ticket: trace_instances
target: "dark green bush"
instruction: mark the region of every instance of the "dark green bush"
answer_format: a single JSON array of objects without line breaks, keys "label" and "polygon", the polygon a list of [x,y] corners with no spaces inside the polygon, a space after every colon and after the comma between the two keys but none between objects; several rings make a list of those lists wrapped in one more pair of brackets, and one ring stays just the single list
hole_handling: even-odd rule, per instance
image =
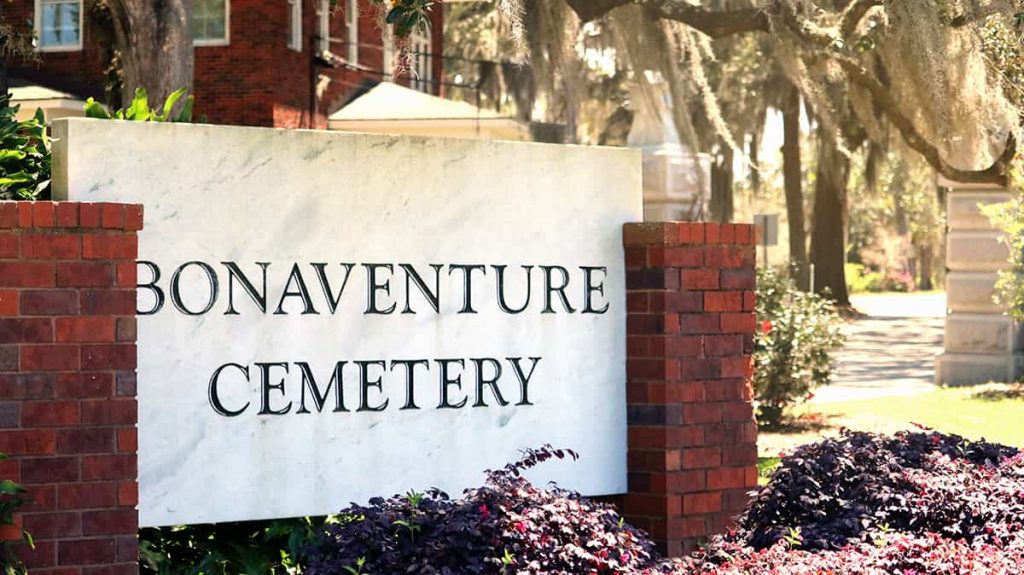
[{"label": "dark green bush", "polygon": [[817,387],[829,383],[833,370],[832,354],[841,347],[844,341],[839,329],[842,321],[831,301],[819,295],[800,291],[789,277],[770,269],[758,269],[756,312],[761,326],[755,340],[755,355],[754,391],[760,423],[777,426],[782,420],[786,409],[806,397]]}]

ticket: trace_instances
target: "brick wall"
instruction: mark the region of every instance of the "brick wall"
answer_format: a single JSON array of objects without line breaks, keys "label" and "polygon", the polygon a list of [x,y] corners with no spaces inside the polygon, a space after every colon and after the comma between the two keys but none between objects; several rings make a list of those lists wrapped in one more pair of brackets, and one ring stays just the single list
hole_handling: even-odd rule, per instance
[{"label": "brick wall", "polygon": [[0,202],[0,451],[13,457],[0,465],[0,478],[10,478],[27,485],[32,502],[22,510],[23,526],[36,537],[36,550],[18,550],[33,575],[116,575],[137,573],[137,520],[135,286],[136,231],[142,226],[142,206],[114,204]]},{"label": "brick wall", "polygon": [[[221,124],[300,128],[310,128],[312,74],[323,74],[331,79],[319,100],[317,114],[311,126],[322,129],[327,128],[327,116],[349,101],[366,83],[382,80],[383,42],[378,13],[368,0],[359,0],[359,68],[340,66],[332,68],[314,67],[312,45],[318,32],[317,0],[303,0],[303,48],[301,52],[288,48],[289,7],[285,0],[231,0],[229,43],[223,46],[200,46],[195,48],[194,94],[196,116],[206,116],[209,122]],[[11,62],[9,74],[84,97],[88,95],[104,101],[105,79],[111,56],[111,28],[94,18],[95,9],[88,9],[84,22],[82,50],[40,53],[39,62]],[[12,0],[4,9],[5,21],[13,23],[23,31],[31,32],[35,0]],[[332,52],[346,57],[344,1],[331,16]],[[431,15],[434,53],[441,54],[443,44],[443,14],[439,3]],[[441,78],[443,60],[436,58],[432,61],[434,78]],[[408,85],[409,78],[406,70],[396,81]],[[130,94],[135,87],[126,87]]]},{"label": "brick wall", "polygon": [[746,504],[748,492],[757,485],[756,425],[751,402],[752,352],[756,321],[754,316],[755,252],[753,226],[744,224],[646,223],[625,225],[624,240],[627,274],[627,386],[629,493],[623,501],[627,519],[649,532],[664,550],[674,555],[693,550],[702,538],[725,531],[730,521]]}]

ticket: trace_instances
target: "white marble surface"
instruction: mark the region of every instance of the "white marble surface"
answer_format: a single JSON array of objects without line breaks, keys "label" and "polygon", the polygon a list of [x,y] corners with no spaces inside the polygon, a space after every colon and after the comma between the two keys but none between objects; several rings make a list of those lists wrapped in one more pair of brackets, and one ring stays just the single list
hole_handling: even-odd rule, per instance
[{"label": "white marble surface", "polygon": [[[140,518],[144,526],[325,514],[356,500],[436,486],[455,494],[482,481],[482,469],[504,465],[523,448],[548,443],[580,451],[580,462],[545,464],[534,475],[592,495],[626,491],[625,356],[625,297],[620,224],[642,219],[640,153],[623,150],[244,128],[63,120],[56,122],[55,183],[58,199],[143,202],[147,217],[140,238],[140,258],[160,265],[165,292],[174,269],[187,261],[207,261],[219,276],[220,296],[209,313],[189,317],[167,302],[160,312],[139,318]],[[493,268],[474,278],[474,314],[462,314],[461,274],[442,280],[441,313],[434,313],[413,286],[411,304],[419,313],[401,315],[407,288],[397,269],[383,303],[398,301],[394,315],[367,315],[367,273],[358,263],[411,263],[433,283],[429,264],[508,264],[510,281],[521,278],[519,265],[559,265],[570,269],[569,303],[583,307],[579,266],[606,266],[605,297],[610,309],[604,314],[540,313],[541,270],[534,268],[531,307],[519,316],[502,313],[496,303]],[[357,412],[359,378],[353,360],[430,358],[432,364],[418,375],[414,397],[420,409],[405,410],[404,371],[385,372],[380,390],[370,389],[371,400],[389,398],[384,412]],[[333,396],[322,413],[296,414],[303,379],[295,362],[308,362],[322,390],[338,360],[351,362],[342,369],[347,412],[332,413]],[[226,315],[228,278],[223,261],[233,261],[261,287],[257,262],[269,262],[266,315],[235,284],[236,315]],[[439,409],[439,358],[466,358],[467,406],[460,409]],[[487,407],[471,407],[476,391],[469,358],[497,357],[505,366],[498,384],[511,405],[499,407],[487,390]],[[270,389],[272,409],[293,403],[288,415],[260,415],[259,362],[290,362],[289,374],[272,367],[273,382],[284,379],[284,392]],[[207,396],[212,372],[229,361],[250,367],[251,383],[230,367],[218,384],[223,404],[234,410],[251,401],[243,414],[229,418],[215,412]],[[273,315],[293,263],[298,263],[318,314],[305,314],[299,297],[288,298],[282,315]],[[323,262],[336,293],[345,274],[341,262],[356,263],[335,314],[329,313],[313,264]],[[542,357],[529,383],[530,406],[517,406],[519,387],[506,357]],[[210,291],[200,270],[194,266],[181,274],[182,301],[200,309]],[[151,307],[151,291],[140,289],[139,308]],[[509,304],[522,301],[523,286],[508,291]],[[140,283],[150,277],[140,268]]]}]

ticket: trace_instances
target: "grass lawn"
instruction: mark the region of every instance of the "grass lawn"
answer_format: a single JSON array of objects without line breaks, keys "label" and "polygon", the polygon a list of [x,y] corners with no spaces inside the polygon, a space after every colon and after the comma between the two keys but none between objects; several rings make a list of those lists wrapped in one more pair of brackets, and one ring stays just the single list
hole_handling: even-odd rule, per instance
[{"label": "grass lawn", "polygon": [[811,403],[795,409],[796,418],[793,424],[780,431],[763,431],[759,438],[759,450],[762,457],[777,457],[781,452],[822,437],[837,434],[841,428],[888,433],[913,428],[913,424],[919,424],[946,433],[958,434],[970,439],[983,439],[1018,447],[1024,447],[1024,386],[988,385],[968,388],[940,388],[933,391],[911,395],[826,403]]}]

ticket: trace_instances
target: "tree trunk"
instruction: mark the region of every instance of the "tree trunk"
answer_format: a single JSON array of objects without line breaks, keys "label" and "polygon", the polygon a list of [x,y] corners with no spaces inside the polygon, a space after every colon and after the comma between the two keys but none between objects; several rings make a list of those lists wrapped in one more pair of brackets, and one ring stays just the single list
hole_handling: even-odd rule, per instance
[{"label": "tree trunk", "polygon": [[784,138],[782,149],[784,185],[789,235],[789,245],[790,261],[793,268],[794,278],[799,288],[805,291],[809,289],[807,246],[802,187],[799,113],[800,115],[800,94],[795,86],[789,85],[782,110]]},{"label": "tree trunk", "polygon": [[933,276],[933,248],[931,242],[918,247],[919,273],[918,289],[922,290],[929,291],[934,289]]},{"label": "tree trunk", "polygon": [[817,293],[827,293],[839,305],[850,305],[845,275],[846,188],[850,162],[838,149],[832,135],[819,128],[818,164],[815,185],[815,192],[811,246],[811,261],[814,266],[814,288]]},{"label": "tree trunk", "polygon": [[712,221],[724,223],[733,220],[733,190],[734,176],[733,165],[734,153],[732,147],[720,142],[720,152],[715,155],[711,168],[711,190],[710,209]]},{"label": "tree trunk", "polygon": [[191,88],[193,83],[194,59],[190,21],[192,0],[108,0],[114,26],[116,45],[120,55],[123,88],[121,92],[122,105],[127,106],[131,102],[135,89],[140,87],[146,89],[151,107],[158,108],[170,93],[181,88]]}]

